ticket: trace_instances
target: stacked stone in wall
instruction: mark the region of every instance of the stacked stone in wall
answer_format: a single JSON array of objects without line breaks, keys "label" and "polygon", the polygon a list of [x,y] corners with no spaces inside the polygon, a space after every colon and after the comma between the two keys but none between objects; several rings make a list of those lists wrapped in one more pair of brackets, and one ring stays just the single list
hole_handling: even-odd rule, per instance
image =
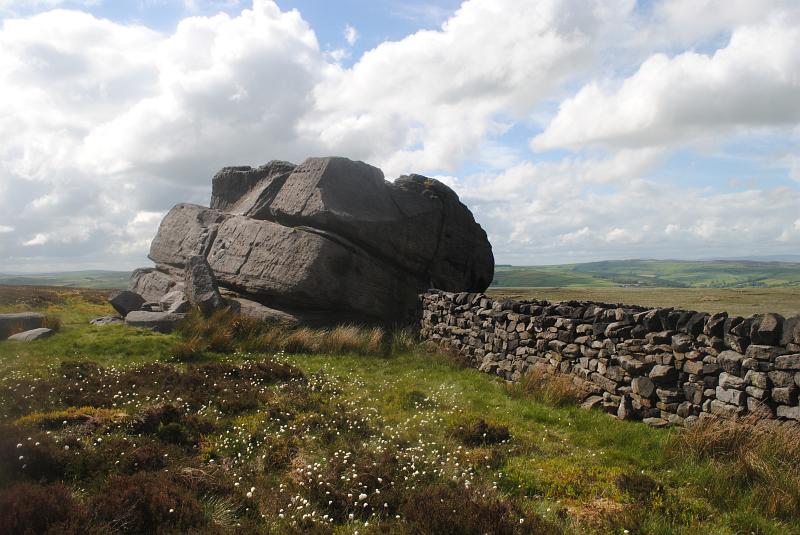
[{"label": "stacked stone in wall", "polygon": [[743,317],[664,308],[648,309],[643,307],[591,302],[567,301],[563,302],[495,300],[483,294],[430,291],[420,296],[420,331],[422,338],[444,344],[464,355],[479,370],[516,382],[533,367],[548,373],[571,374],[574,383],[586,394],[585,407],[601,407],[621,418],[641,419],[654,426],[685,424],[708,415],[729,418],[751,415],[756,418],[800,420],[798,393],[800,389],[800,317],[785,318],[773,313]]}]

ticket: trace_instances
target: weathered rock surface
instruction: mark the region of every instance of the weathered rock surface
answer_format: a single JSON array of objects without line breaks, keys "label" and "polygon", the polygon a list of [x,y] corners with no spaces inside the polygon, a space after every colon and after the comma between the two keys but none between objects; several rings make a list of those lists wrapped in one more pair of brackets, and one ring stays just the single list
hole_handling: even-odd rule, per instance
[{"label": "weathered rock surface", "polygon": [[153,302],[158,301],[169,292],[183,289],[183,285],[182,281],[172,276],[167,272],[152,268],[141,268],[134,270],[129,281],[129,290],[141,296],[147,301]]},{"label": "weathered rock surface", "polygon": [[119,314],[124,317],[129,313],[136,310],[140,310],[146,300],[140,295],[129,290],[115,291],[109,296],[108,301]]},{"label": "weathered rock surface", "polygon": [[248,166],[224,168],[212,178],[212,194],[210,207],[234,214],[238,214],[261,219],[262,211],[269,210],[270,205],[290,174],[296,167],[293,163],[281,161],[272,161],[267,164],[254,169]]},{"label": "weathered rock surface", "polygon": [[23,332],[38,328],[43,327],[45,323],[45,315],[38,313],[24,312],[22,313],[14,313],[0,314],[0,340],[4,340],[10,335],[16,332]]},{"label": "weathered rock surface", "polygon": [[298,320],[297,311],[337,321],[340,315],[349,315],[360,320],[396,323],[412,320],[418,293],[432,286],[451,291],[482,292],[493,279],[494,259],[485,233],[452,190],[438,181],[417,175],[404,176],[391,183],[384,180],[381,170],[364,163],[334,157],[309,159],[299,166],[276,160],[260,168],[236,167],[223,169],[213,179],[211,209],[189,204],[177,204],[165,217],[151,245],[150,256],[157,268],[137,271],[132,277],[130,288],[148,300],[157,300],[177,287],[189,259],[198,256],[206,259],[220,288],[233,290],[271,310],[284,311]]},{"label": "weathered rock surface", "polygon": [[159,302],[162,310],[165,311],[175,313],[185,313],[189,311],[191,304],[188,300],[184,292],[180,290],[176,290],[168,293],[161,298]]},{"label": "weathered rock surface", "polygon": [[48,338],[54,334],[54,330],[47,328],[38,328],[15,334],[9,337],[8,340],[27,342]]},{"label": "weathered rock surface", "polygon": [[198,306],[203,313],[207,315],[223,307],[224,303],[219,291],[213,271],[204,256],[193,256],[186,263],[184,279],[186,296],[191,304]]},{"label": "weathered rock surface", "polygon": [[280,323],[290,326],[299,325],[302,321],[300,317],[286,311],[273,309],[254,301],[242,298],[232,298],[225,303],[235,312],[254,319],[267,322]]},{"label": "weathered rock surface", "polygon": [[177,325],[185,316],[185,314],[180,314],[165,312],[133,311],[125,317],[125,323],[130,326],[134,327],[147,328],[157,332],[168,333],[175,329]]}]

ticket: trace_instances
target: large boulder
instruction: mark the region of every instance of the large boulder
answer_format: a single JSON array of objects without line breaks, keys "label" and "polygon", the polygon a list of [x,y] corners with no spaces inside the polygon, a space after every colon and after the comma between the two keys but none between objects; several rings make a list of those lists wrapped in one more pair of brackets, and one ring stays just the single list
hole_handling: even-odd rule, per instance
[{"label": "large boulder", "polygon": [[117,312],[123,317],[129,313],[136,310],[140,310],[142,306],[146,301],[142,296],[129,290],[123,290],[121,291],[116,291],[109,295],[108,301]]},{"label": "large boulder", "polygon": [[[211,208],[179,203],[165,216],[151,245],[150,256],[157,268],[134,273],[130,288],[153,302],[177,287],[190,258],[201,257],[207,261],[219,286],[272,310],[285,311],[293,318],[308,311],[313,317],[328,316],[333,323],[342,317],[391,324],[406,322],[413,316],[418,292],[433,287],[449,291],[483,292],[493,278],[494,261],[487,235],[451,189],[438,181],[418,175],[402,176],[392,183],[384,180],[381,170],[361,162],[334,157],[309,159],[299,166],[277,160],[259,168],[239,167],[222,169],[213,179]],[[162,295],[145,295],[145,291]]]}]

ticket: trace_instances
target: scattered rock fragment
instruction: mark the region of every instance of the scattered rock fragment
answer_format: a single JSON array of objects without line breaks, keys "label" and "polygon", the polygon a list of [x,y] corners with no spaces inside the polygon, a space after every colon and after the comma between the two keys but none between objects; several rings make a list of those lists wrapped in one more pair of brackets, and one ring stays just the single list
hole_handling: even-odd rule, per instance
[{"label": "scattered rock fragment", "polygon": [[24,342],[29,342],[44,339],[52,336],[55,332],[54,330],[47,328],[37,328],[34,329],[15,334],[9,337],[8,340]]},{"label": "scattered rock fragment", "polygon": [[102,326],[118,324],[124,324],[124,319],[116,316],[105,316],[97,318],[90,321],[90,324],[98,326]]}]

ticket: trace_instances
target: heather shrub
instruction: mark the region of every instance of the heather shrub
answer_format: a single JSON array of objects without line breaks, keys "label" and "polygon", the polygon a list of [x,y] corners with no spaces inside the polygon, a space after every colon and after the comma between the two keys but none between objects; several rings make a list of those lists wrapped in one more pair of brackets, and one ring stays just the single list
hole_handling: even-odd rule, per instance
[{"label": "heather shrub", "polygon": [[667,445],[668,454],[677,459],[686,458],[710,461],[717,469],[718,476],[709,481],[708,490],[720,499],[747,487],[752,491],[752,498],[761,509],[779,517],[794,518],[800,510],[800,426],[785,423],[753,420],[727,420],[707,419],[673,432]]},{"label": "heather shrub", "polygon": [[0,490],[0,533],[12,535],[35,535],[43,533],[66,533],[71,530],[62,529],[71,521],[75,522],[78,517],[85,517],[85,510],[77,504],[68,488],[61,483],[43,485],[26,482],[20,482]]},{"label": "heather shrub", "polygon": [[199,530],[207,527],[208,523],[203,506],[195,495],[181,483],[180,478],[164,472],[138,473],[127,476],[111,476],[102,490],[93,496],[89,502],[89,507],[97,521],[121,527],[124,533],[151,533],[158,534],[185,533],[191,530]]},{"label": "heather shrub", "polygon": [[488,533],[499,535],[513,534],[548,535],[561,533],[559,528],[535,515],[525,515],[511,503],[495,498],[478,495],[457,485],[443,482],[429,485],[409,493],[405,497],[400,508],[400,513],[408,526],[410,533],[446,535],[482,535]]}]

